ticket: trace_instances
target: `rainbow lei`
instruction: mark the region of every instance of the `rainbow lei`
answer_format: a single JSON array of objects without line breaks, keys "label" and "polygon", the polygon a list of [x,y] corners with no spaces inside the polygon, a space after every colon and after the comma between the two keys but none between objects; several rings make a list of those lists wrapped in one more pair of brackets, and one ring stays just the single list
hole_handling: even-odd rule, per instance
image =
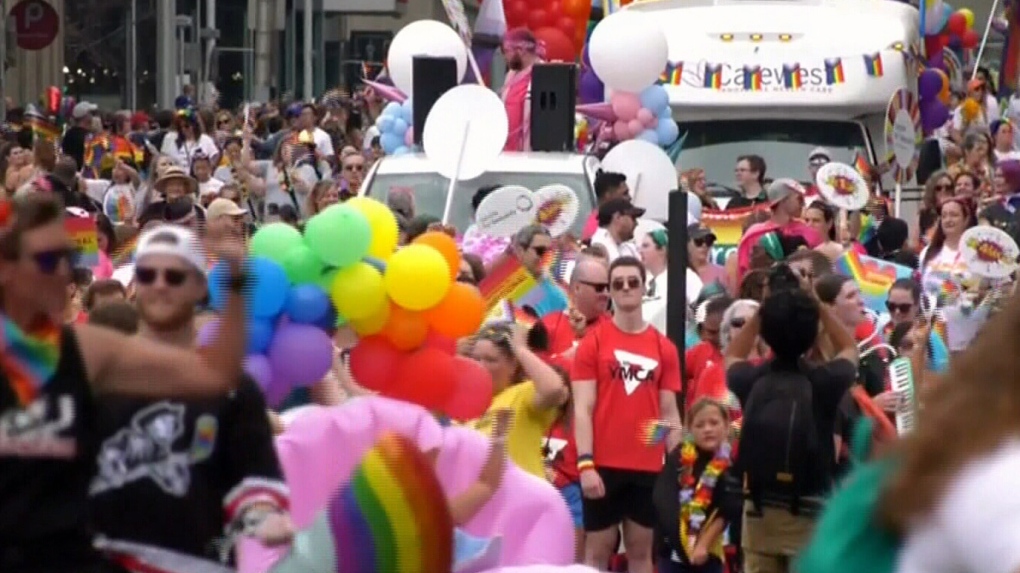
[{"label": "rainbow lei", "polygon": [[0,354],[0,367],[17,397],[19,404],[24,408],[38,397],[40,390],[55,374],[60,354],[60,327],[48,321],[29,331],[25,332],[5,315],[2,319],[2,354]]},{"label": "rainbow lei", "polygon": [[695,478],[694,469],[698,456],[697,447],[691,438],[687,438],[681,448],[680,457],[679,493],[680,509],[680,540],[694,539],[699,535],[708,517],[707,512],[711,504],[715,487],[724,471],[731,465],[729,444],[724,442],[707,465],[699,478]]}]

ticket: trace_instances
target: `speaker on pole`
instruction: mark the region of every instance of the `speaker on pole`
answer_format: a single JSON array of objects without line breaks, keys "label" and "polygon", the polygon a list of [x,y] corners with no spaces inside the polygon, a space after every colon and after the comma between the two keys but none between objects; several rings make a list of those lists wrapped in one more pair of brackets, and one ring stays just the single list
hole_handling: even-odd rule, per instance
[{"label": "speaker on pole", "polygon": [[544,151],[567,152],[574,151],[574,126],[575,118],[576,66],[572,64],[537,64],[532,67],[531,90],[530,146],[532,151]]},{"label": "speaker on pole", "polygon": [[688,266],[687,237],[688,205],[690,198],[687,192],[679,190],[669,192],[667,229],[669,241],[667,268],[671,270],[667,278],[667,319],[666,324],[667,336],[676,346],[679,356],[682,381],[682,390],[677,398],[681,416],[686,412],[686,396],[691,382],[685,375],[685,347],[688,304],[686,296],[687,284],[686,271]]},{"label": "speaker on pole", "polygon": [[422,136],[426,119],[436,101],[449,90],[458,85],[457,68],[456,60],[452,58],[445,58],[423,57],[419,56],[413,59],[412,78],[412,87],[413,123],[414,143],[420,146],[422,142]]}]

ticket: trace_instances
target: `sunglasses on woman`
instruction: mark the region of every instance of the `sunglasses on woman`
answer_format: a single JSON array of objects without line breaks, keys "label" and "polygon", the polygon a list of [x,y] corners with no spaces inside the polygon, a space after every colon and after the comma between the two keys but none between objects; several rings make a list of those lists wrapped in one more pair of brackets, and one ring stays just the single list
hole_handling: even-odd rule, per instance
[{"label": "sunglasses on woman", "polygon": [[911,311],[913,307],[913,303],[895,303],[890,301],[886,301],[886,306],[891,314],[900,313],[905,314]]}]

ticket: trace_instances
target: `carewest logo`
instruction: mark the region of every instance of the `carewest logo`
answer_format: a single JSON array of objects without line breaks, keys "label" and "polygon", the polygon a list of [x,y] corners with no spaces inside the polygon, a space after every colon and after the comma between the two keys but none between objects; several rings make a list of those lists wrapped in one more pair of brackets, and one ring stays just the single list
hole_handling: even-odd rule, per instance
[{"label": "carewest logo", "polygon": [[[755,91],[830,91],[834,83],[843,83],[831,81],[829,70],[825,65],[807,66],[795,62],[770,65],[753,65],[753,73],[748,74],[748,65],[702,61],[696,64],[680,62],[670,63],[660,78],[660,83],[669,86],[680,86],[728,91],[746,90]],[[751,81],[753,85],[745,85],[747,81]]]}]

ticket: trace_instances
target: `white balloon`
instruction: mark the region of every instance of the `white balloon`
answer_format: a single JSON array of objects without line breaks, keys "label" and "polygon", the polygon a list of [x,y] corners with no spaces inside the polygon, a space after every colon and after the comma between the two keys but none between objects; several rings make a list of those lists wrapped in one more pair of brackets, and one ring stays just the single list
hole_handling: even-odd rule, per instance
[{"label": "white balloon", "polygon": [[656,81],[668,63],[668,43],[659,25],[646,15],[630,11],[616,12],[599,23],[594,30],[589,41],[588,52],[594,71],[608,88],[630,92],[639,92]]},{"label": "white balloon", "polygon": [[436,171],[445,177],[462,181],[470,180],[484,173],[503,149],[509,132],[508,120],[503,102],[494,92],[479,84],[466,84],[457,86],[443,94],[432,107],[426,119],[422,135],[423,150]]},{"label": "white balloon", "polygon": [[602,170],[625,174],[634,204],[646,210],[648,218],[665,220],[668,213],[668,201],[669,193],[678,187],[676,168],[669,156],[658,145],[638,139],[621,142],[608,152],[601,162]]},{"label": "white balloon", "polygon": [[436,20],[419,20],[404,26],[396,35],[390,45],[387,57],[387,68],[394,85],[406,95],[411,95],[413,87],[412,78],[413,60],[415,56],[442,57],[450,57],[456,59],[458,83],[464,75],[467,65],[467,53],[465,45],[460,37],[450,26]]}]

